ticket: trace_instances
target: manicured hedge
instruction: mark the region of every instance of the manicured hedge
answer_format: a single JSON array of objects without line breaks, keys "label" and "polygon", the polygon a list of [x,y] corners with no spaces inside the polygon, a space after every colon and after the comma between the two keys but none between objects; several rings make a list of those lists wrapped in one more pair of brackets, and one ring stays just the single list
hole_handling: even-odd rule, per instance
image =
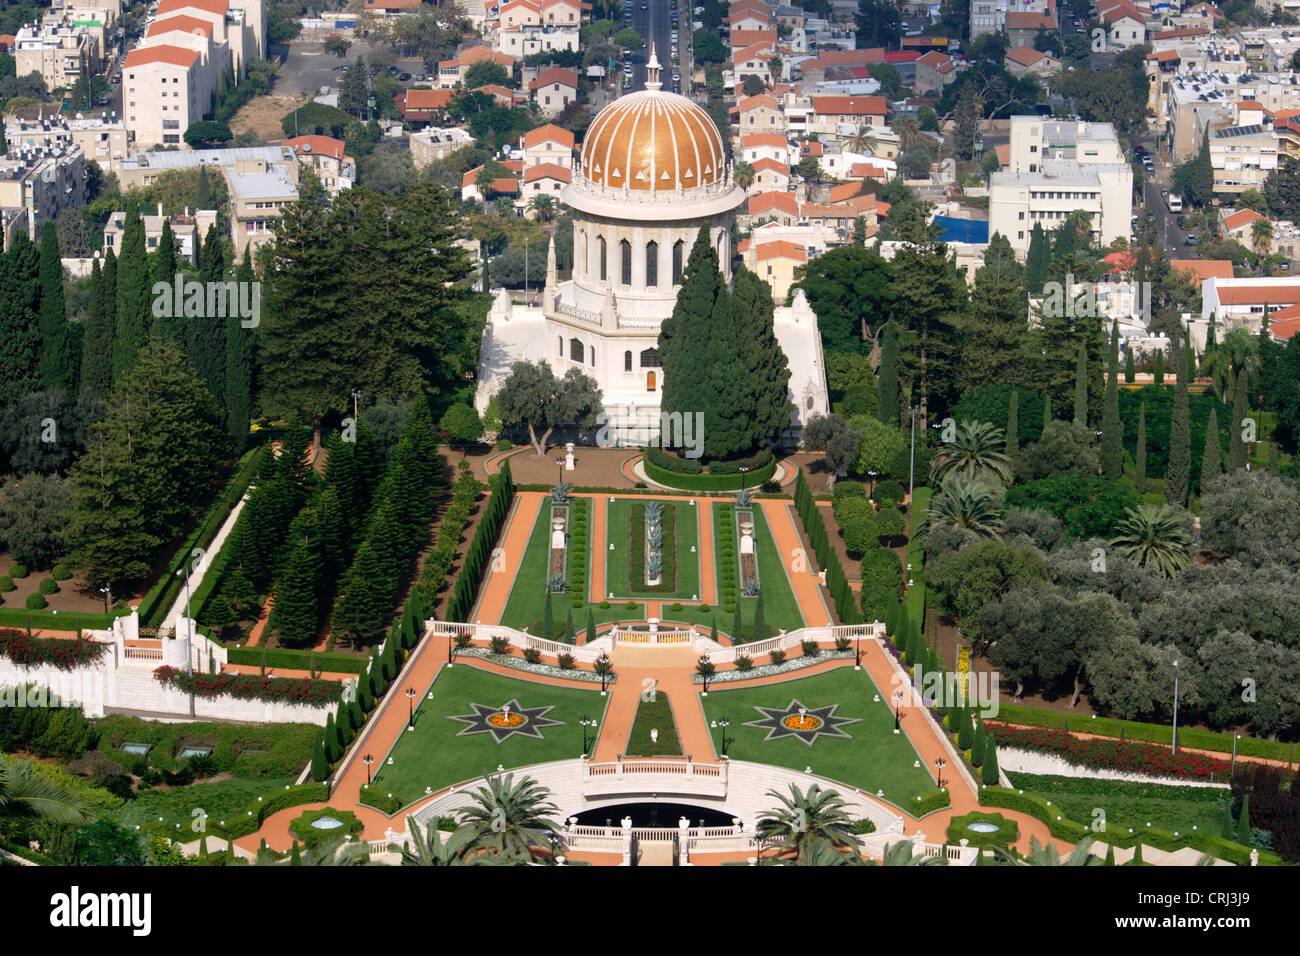
[{"label": "manicured hedge", "polygon": [[756,489],[774,474],[776,465],[774,460],[747,473],[675,474],[654,464],[649,458],[645,458],[642,463],[647,475],[651,480],[674,489],[702,491],[723,491],[736,490],[746,487]]},{"label": "manicured hedge", "polygon": [[0,608],[0,627],[44,629],[70,631],[81,630],[105,630],[110,628],[114,618],[129,615],[130,610],[125,608],[115,610],[109,614],[102,614],[71,612],[61,612],[54,610],[28,610],[13,608]]},{"label": "manicured hedge", "polygon": [[826,573],[826,583],[841,623],[848,625],[862,623],[862,614],[837,555],[831,543],[824,519],[809,488],[804,472],[800,470],[797,475],[794,499],[795,504],[817,559],[818,564]]},{"label": "manicured hedge", "polygon": [[261,445],[247,452],[240,461],[234,473],[208,507],[190,534],[176,551],[159,577],[141,601],[139,607],[141,625],[158,627],[184,586],[184,576],[177,574],[183,565],[194,560],[192,549],[209,547],[223,524],[258,472],[263,456],[267,451],[267,446]]},{"label": "manicured hedge", "polygon": [[208,823],[216,836],[238,838],[254,832],[261,827],[267,817],[281,810],[310,803],[323,802],[329,799],[329,787],[322,783],[312,783],[292,787],[255,803],[246,810],[243,816],[223,822]]},{"label": "manicured hedge", "polygon": [[659,468],[680,475],[697,475],[703,473],[703,465],[700,459],[684,458],[670,454],[657,447],[651,446],[645,449],[646,462],[651,462]]},{"label": "manicured hedge", "polygon": [[918,795],[903,808],[914,817],[919,819],[933,812],[946,808],[950,805],[950,796],[947,788],[935,788]]},{"label": "manicured hedge", "polygon": [[31,637],[24,631],[13,629],[0,630],[0,656],[8,659],[22,667],[52,666],[65,671],[98,664],[110,648],[109,644],[78,638],[70,640],[64,639]]},{"label": "manicured hedge", "polygon": [[493,477],[493,489],[458,577],[446,617],[451,621],[464,622],[469,620],[480,585],[510,506],[515,490],[509,462],[506,461],[497,475]]},{"label": "manicured hedge", "polygon": [[361,674],[368,664],[368,657],[361,655],[354,655],[335,652],[317,652],[307,649],[293,649],[250,647],[230,647],[227,652],[228,663],[245,665],[308,671],[314,668],[318,672]]},{"label": "manicured hedge", "polygon": [[247,700],[256,700],[313,707],[320,707],[338,700],[342,692],[342,684],[338,682],[305,678],[281,678],[247,674],[190,674],[170,666],[156,668],[153,675],[158,682],[188,693],[192,685],[194,695],[208,698],[227,696]]}]

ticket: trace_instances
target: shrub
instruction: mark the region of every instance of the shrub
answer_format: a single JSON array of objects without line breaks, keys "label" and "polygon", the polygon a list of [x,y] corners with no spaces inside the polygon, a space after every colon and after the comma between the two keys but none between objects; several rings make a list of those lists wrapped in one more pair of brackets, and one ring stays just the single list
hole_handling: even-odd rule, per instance
[{"label": "shrub", "polygon": [[846,526],[842,526],[843,538],[846,547],[850,552],[865,554],[879,547],[879,540],[880,536],[877,529],[877,516],[868,509],[868,513],[864,514]]},{"label": "shrub", "polygon": [[742,671],[747,671],[753,668],[754,665],[752,660],[749,656],[741,654],[736,656],[734,661],[736,669]]},{"label": "shrub", "polygon": [[832,498],[834,502],[838,502],[842,499],[849,497],[867,499],[867,489],[863,484],[851,481],[837,481],[832,492]]},{"label": "shrub", "polygon": [[16,561],[11,564],[9,574],[11,578],[18,579],[24,578],[29,574],[29,570],[27,566],[20,562]]},{"label": "shrub", "polygon": [[41,594],[46,595],[51,595],[57,592],[59,588],[57,581],[52,577],[46,577],[39,582],[38,589]]},{"label": "shrub", "polygon": [[541,652],[538,649],[529,647],[524,650],[523,656],[526,661],[531,664],[540,664],[542,660]]},{"label": "shrub", "polygon": [[905,529],[905,520],[902,512],[892,505],[886,505],[875,515],[876,533],[881,541],[893,540],[903,536]]},{"label": "shrub", "polygon": [[507,439],[500,439],[497,444],[498,451],[509,451],[513,446],[511,441]]},{"label": "shrub", "polygon": [[51,576],[57,581],[63,581],[72,578],[72,571],[68,564],[60,562],[54,565],[51,572]]},{"label": "shrub", "polygon": [[819,645],[816,641],[806,640],[801,643],[801,650],[803,655],[807,657],[814,657],[818,656],[820,649]]},{"label": "shrub", "polygon": [[[954,818],[950,823],[947,830],[947,841],[953,844],[966,839],[970,845],[978,847],[1008,846],[1019,838],[1019,829],[1016,821],[996,813],[991,814],[976,811]],[[983,832],[969,829],[969,825],[978,822],[985,822],[998,827],[994,832]]]},{"label": "shrub", "polygon": [[843,652],[850,650],[852,645],[852,639],[842,636],[836,638],[834,644],[836,651]]},{"label": "shrub", "polygon": [[608,600],[602,600],[598,606],[602,609],[609,609],[611,605]]},{"label": "shrub", "polygon": [[510,654],[510,644],[508,638],[501,636],[493,636],[490,641],[491,654],[507,656]]},{"label": "shrub", "polygon": [[386,815],[391,816],[401,809],[403,802],[397,795],[388,793],[378,786],[372,785],[368,787],[362,787],[358,802],[378,809]]},{"label": "shrub", "polygon": [[778,665],[784,662],[786,658],[786,652],[777,648],[770,653],[770,663],[773,665]]},{"label": "shrub", "polygon": [[918,819],[932,812],[948,807],[950,803],[949,793],[946,788],[941,790],[936,788],[925,792],[917,796],[914,801],[907,804],[907,808],[911,815]]},{"label": "shrub", "polygon": [[760,486],[760,490],[766,494],[778,494],[782,491],[780,483],[772,479],[768,479],[763,481]]},{"label": "shrub", "polygon": [[0,593],[6,593],[17,589],[11,577],[6,575],[7,576],[0,576]]},{"label": "shrub", "polygon": [[634,611],[639,607],[635,601],[628,601],[625,605],[625,609],[630,611]]},{"label": "shrub", "polygon": [[905,496],[905,492],[902,486],[898,481],[890,479],[879,483],[876,487],[872,498],[878,503],[896,505],[902,502]]},{"label": "shrub", "polygon": [[575,668],[575,660],[571,654],[563,653],[557,657],[557,664],[560,669],[567,670]]},{"label": "shrub", "polygon": [[844,531],[851,525],[865,516],[874,515],[874,511],[866,497],[848,497],[836,500],[833,506],[833,511],[836,522]]},{"label": "shrub", "polygon": [[47,602],[44,595],[38,592],[35,592],[27,596],[25,603],[28,610],[40,610],[47,607]]}]

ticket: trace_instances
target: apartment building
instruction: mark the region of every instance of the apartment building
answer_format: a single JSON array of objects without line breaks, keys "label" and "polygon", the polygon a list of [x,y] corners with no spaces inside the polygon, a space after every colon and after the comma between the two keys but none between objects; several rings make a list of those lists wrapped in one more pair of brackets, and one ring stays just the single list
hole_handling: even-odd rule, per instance
[{"label": "apartment building", "polygon": [[131,189],[142,189],[156,183],[160,176],[170,171],[196,169],[200,166],[208,166],[211,175],[224,175],[226,169],[233,168],[239,163],[259,162],[263,164],[287,164],[293,167],[296,182],[297,157],[293,150],[285,146],[269,146],[203,150],[158,151],[134,154],[121,163],[118,170],[119,183],[123,191]]},{"label": "apartment building", "polygon": [[194,122],[202,119],[209,105],[211,89],[204,80],[200,52],[189,48],[173,46],[157,46],[131,50],[123,64],[123,106],[127,127],[133,143],[136,147],[180,145],[185,130]]},{"label": "apartment building", "polygon": [[[218,223],[218,210],[186,210],[185,213],[167,217],[158,212],[152,215],[142,214],[147,252],[156,252],[162,235],[164,222],[169,223],[176,255],[185,259],[192,265],[196,265],[199,244],[207,238],[209,229]],[[126,216],[124,211],[116,211],[110,214],[104,228],[103,249],[106,253],[110,248],[120,255],[123,233],[125,229]]]},{"label": "apartment building", "polygon": [[73,144],[79,148],[88,160],[97,162],[104,172],[116,171],[117,166],[128,154],[128,139],[126,129],[120,117],[106,111],[99,115],[84,117],[78,114],[70,118],[62,114],[46,117],[42,115],[30,120],[12,114],[5,123],[5,138],[11,149],[20,145],[38,150]]},{"label": "apartment building", "polygon": [[38,148],[12,144],[9,154],[0,157],[0,207],[26,210],[29,237],[35,239],[46,222],[55,221],[64,209],[78,209],[86,203],[86,180],[85,155],[74,143]]},{"label": "apartment building", "polygon": [[495,50],[514,59],[545,51],[576,51],[579,47],[579,30],[582,12],[579,0],[511,0],[499,7],[495,29]]},{"label": "apartment building", "polygon": [[548,124],[527,132],[522,139],[523,161],[524,168],[542,165],[558,165],[567,170],[572,169],[575,140],[573,133],[553,124]]},{"label": "apartment building", "polygon": [[508,70],[512,69],[514,62],[513,56],[497,51],[486,45],[477,45],[465,49],[456,57],[440,62],[438,70],[436,85],[441,89],[451,89],[463,84],[465,71],[474,64],[482,60],[491,60]]},{"label": "apartment building", "polygon": [[26,76],[33,72],[39,73],[49,91],[73,87],[79,77],[88,78],[102,71],[102,52],[99,42],[89,29],[63,22],[61,18],[21,27],[15,36],[13,51],[17,76]]},{"label": "apartment building", "polygon": [[1209,138],[1210,159],[1213,170],[1213,190],[1215,194],[1237,195],[1249,189],[1261,189],[1269,173],[1277,169],[1279,162],[1279,149],[1278,138],[1271,127],[1262,124],[1263,110],[1255,103],[1248,101],[1238,105],[1238,120],[1233,125],[1211,126]]},{"label": "apartment building", "polygon": [[1031,232],[1037,223],[1049,231],[1079,209],[1090,214],[1092,236],[1104,245],[1129,234],[1132,205],[1133,170],[1126,160],[1111,124],[1048,120],[1029,116],[1012,118],[1007,170],[992,173],[990,185],[990,231],[1003,234],[1022,259],[1027,251]]},{"label": "apartment building", "polygon": [[356,160],[345,153],[345,143],[341,140],[320,135],[309,135],[289,139],[285,143],[293,152],[300,165],[310,166],[328,193],[334,197],[342,190],[351,188],[357,180]]},{"label": "apartment building", "polygon": [[281,217],[283,208],[298,199],[297,179],[299,166],[296,161],[273,163],[258,159],[237,161],[231,166],[223,167],[231,208],[231,229],[236,258],[242,258],[246,249],[255,250],[273,239],[275,222]]},{"label": "apartment building", "polygon": [[433,126],[410,134],[409,145],[415,169],[421,170],[435,162],[440,161],[460,149],[473,144],[475,140],[470,133],[459,127],[438,128]]},{"label": "apartment building", "polygon": [[841,126],[855,129],[862,126],[871,127],[886,127],[890,111],[886,98],[882,96],[812,96],[812,114],[810,118],[808,132],[823,134],[839,133]]},{"label": "apartment building", "polygon": [[544,116],[555,116],[578,97],[579,87],[578,75],[576,71],[562,68],[550,68],[539,74],[529,85],[530,95]]}]

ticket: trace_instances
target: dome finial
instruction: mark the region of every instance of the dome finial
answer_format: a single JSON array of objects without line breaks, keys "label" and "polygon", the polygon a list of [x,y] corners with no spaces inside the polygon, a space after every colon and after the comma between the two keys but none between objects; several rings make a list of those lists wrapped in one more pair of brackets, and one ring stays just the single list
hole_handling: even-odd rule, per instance
[{"label": "dome finial", "polygon": [[647,79],[645,85],[646,90],[659,90],[662,86],[660,79],[660,73],[661,67],[656,54],[655,46],[652,42],[650,54],[647,64]]}]

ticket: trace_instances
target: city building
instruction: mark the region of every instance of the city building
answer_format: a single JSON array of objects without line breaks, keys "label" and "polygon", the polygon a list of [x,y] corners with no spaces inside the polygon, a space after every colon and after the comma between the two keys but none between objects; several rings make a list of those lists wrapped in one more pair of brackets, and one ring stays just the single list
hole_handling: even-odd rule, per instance
[{"label": "city building", "polygon": [[35,240],[46,222],[53,222],[65,209],[78,209],[86,203],[86,181],[85,154],[74,142],[38,148],[12,143],[9,153],[0,157],[0,207],[26,210],[29,237]]},{"label": "city building", "polygon": [[118,163],[128,154],[128,139],[126,130],[121,118],[104,112],[98,115],[83,116],[79,113],[69,117],[62,113],[46,117],[42,113],[33,119],[25,119],[15,114],[9,116],[5,123],[5,138],[11,149],[19,145],[40,149],[67,144],[75,144],[85,155],[86,159],[97,162],[104,172],[115,171]]},{"label": "city building", "polygon": [[[176,255],[193,265],[197,264],[197,251],[200,243],[207,238],[209,229],[216,226],[218,221],[218,210],[188,210],[182,214],[165,217],[159,213],[151,214],[141,212],[147,252],[156,252],[162,235],[164,221],[169,222]],[[123,233],[125,229],[126,216],[124,211],[116,211],[110,214],[104,228],[103,249],[106,253],[110,248],[120,255]]]},{"label": "city building", "polygon": [[98,41],[91,30],[60,21],[42,22],[21,27],[15,36],[13,47],[16,74],[22,77],[34,72],[40,75],[48,90],[70,89],[80,77],[88,79],[101,71],[102,52]]},{"label": "city building", "polygon": [[574,70],[559,68],[550,68],[539,74],[528,86],[533,101],[545,116],[554,116],[561,112],[567,105],[577,99],[579,88],[578,74]]},{"label": "city building", "polygon": [[309,135],[289,139],[285,143],[294,153],[300,165],[311,166],[323,186],[330,195],[337,195],[341,190],[351,188],[357,180],[356,160],[346,154],[344,141],[320,135]]}]

